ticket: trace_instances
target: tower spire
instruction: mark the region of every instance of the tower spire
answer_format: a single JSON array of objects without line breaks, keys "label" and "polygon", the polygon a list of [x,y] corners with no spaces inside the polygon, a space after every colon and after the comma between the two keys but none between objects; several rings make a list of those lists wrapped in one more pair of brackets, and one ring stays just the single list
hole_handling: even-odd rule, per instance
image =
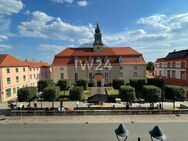
[{"label": "tower spire", "polygon": [[98,51],[102,49],[103,47],[102,39],[102,35],[100,29],[98,21],[97,22],[97,23],[94,36],[94,41],[93,45],[94,51]]}]

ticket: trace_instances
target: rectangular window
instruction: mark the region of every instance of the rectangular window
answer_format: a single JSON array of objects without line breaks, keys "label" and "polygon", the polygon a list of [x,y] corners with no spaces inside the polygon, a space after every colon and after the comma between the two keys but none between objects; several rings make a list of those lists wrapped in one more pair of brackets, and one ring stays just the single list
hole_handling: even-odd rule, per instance
[{"label": "rectangular window", "polygon": [[26,76],[24,74],[23,79],[23,81],[26,81]]},{"label": "rectangular window", "polygon": [[64,69],[64,67],[61,67],[60,70],[63,71]]},{"label": "rectangular window", "polygon": [[185,67],[185,62],[181,62],[181,68],[184,69]]},{"label": "rectangular window", "polygon": [[13,88],[13,94],[16,94],[16,88]]},{"label": "rectangular window", "polygon": [[171,67],[171,63],[169,62],[168,61],[167,67],[170,68]]},{"label": "rectangular window", "polygon": [[16,72],[20,71],[18,70],[20,69],[16,68]]},{"label": "rectangular window", "polygon": [[186,76],[185,71],[181,71],[181,79],[184,80],[186,79]]},{"label": "rectangular window", "polygon": [[134,72],[134,77],[137,77],[137,72]]},{"label": "rectangular window", "polygon": [[108,72],[105,72],[105,82],[107,85],[108,81],[108,76],[109,78]]},{"label": "rectangular window", "polygon": [[78,73],[75,73],[75,84],[77,82],[78,78]]},{"label": "rectangular window", "polygon": [[163,75],[162,74],[161,70],[160,72],[159,70],[159,76]]},{"label": "rectangular window", "polygon": [[24,66],[23,71],[24,73],[26,70]]},{"label": "rectangular window", "polygon": [[7,75],[9,72],[10,74],[10,68],[6,68]]},{"label": "rectangular window", "polygon": [[30,79],[32,79],[32,74],[30,74]]},{"label": "rectangular window", "polygon": [[176,78],[176,71],[174,69],[172,72],[172,78]]},{"label": "rectangular window", "polygon": [[120,77],[123,77],[123,72],[120,72]]},{"label": "rectangular window", "polygon": [[64,79],[64,73],[61,73],[61,79]]},{"label": "rectangular window", "polygon": [[120,70],[123,70],[123,68],[124,67],[120,66]]},{"label": "rectangular window", "polygon": [[16,83],[20,82],[19,81],[19,77],[17,75],[16,79]]},{"label": "rectangular window", "polygon": [[173,62],[172,65],[173,68],[176,68],[176,62]]},{"label": "rectangular window", "polygon": [[35,79],[35,74],[33,74],[33,78]]},{"label": "rectangular window", "polygon": [[6,97],[10,97],[11,95],[11,89],[9,88],[10,89],[6,89]]},{"label": "rectangular window", "polygon": [[10,78],[7,78],[7,84],[10,84],[11,82]]},{"label": "rectangular window", "polygon": [[134,66],[134,70],[137,70],[137,66]]},{"label": "rectangular window", "polygon": [[167,77],[170,78],[171,74],[170,75],[170,70],[168,70],[167,73]]},{"label": "rectangular window", "polygon": [[89,80],[91,83],[92,79],[92,73],[89,73]]}]

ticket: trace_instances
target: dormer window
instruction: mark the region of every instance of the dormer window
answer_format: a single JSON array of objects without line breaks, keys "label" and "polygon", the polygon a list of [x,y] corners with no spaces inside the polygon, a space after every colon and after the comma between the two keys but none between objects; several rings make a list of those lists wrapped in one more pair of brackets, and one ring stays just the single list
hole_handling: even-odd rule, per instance
[{"label": "dormer window", "polygon": [[74,57],[74,64],[77,64],[78,58],[76,57],[78,56]]},{"label": "dormer window", "polygon": [[102,62],[101,61],[100,57],[97,57],[95,62],[98,63]]},{"label": "dormer window", "polygon": [[106,56],[104,59],[104,63],[108,63],[109,62],[109,58]]},{"label": "dormer window", "polygon": [[121,56],[119,58],[119,63],[123,63],[124,58]]},{"label": "dormer window", "polygon": [[90,56],[88,60],[88,63],[91,64],[92,62],[92,57]]}]

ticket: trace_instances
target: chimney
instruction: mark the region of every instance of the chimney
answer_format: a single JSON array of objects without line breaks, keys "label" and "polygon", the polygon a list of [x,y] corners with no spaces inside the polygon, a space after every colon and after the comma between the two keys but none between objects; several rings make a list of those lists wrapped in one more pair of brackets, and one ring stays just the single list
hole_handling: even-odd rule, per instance
[{"label": "chimney", "polygon": [[25,62],[27,62],[27,59],[25,59]]}]

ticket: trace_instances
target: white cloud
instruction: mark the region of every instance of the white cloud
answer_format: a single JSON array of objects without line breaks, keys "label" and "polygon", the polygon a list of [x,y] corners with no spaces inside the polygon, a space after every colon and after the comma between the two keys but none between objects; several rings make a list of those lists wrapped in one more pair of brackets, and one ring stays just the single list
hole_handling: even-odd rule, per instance
[{"label": "white cloud", "polygon": [[77,2],[78,6],[84,7],[88,5],[88,2],[86,0],[82,0]]},{"label": "white cloud", "polygon": [[11,15],[13,13],[18,13],[24,6],[21,0],[0,0],[0,14],[5,15]]},{"label": "white cloud", "polygon": [[7,40],[9,38],[7,36],[3,35],[0,34],[0,41]]},{"label": "white cloud", "polygon": [[73,3],[73,0],[52,0],[53,2],[60,3],[69,3],[69,4]]},{"label": "white cloud", "polygon": [[12,47],[13,46],[2,44],[0,44],[0,51],[4,51],[6,49],[11,49]]},{"label": "white cloud", "polygon": [[32,17],[29,21],[25,21],[21,23],[18,27],[19,32],[22,36],[31,37],[41,38],[48,39],[58,40],[62,40],[70,42],[74,42],[81,43],[89,41],[93,38],[93,27],[91,24],[87,25],[74,25],[65,22],[58,17],[54,17],[50,16],[43,12],[37,11],[36,11],[32,13]]},{"label": "white cloud", "polygon": [[5,17],[1,15],[0,16],[0,24],[1,28],[0,26],[0,32],[4,33],[8,32],[10,27],[11,19]]},{"label": "white cloud", "polygon": [[65,46],[50,44],[42,44],[38,46],[38,50],[46,52],[53,52],[57,53],[57,52],[61,51],[66,48]]}]

